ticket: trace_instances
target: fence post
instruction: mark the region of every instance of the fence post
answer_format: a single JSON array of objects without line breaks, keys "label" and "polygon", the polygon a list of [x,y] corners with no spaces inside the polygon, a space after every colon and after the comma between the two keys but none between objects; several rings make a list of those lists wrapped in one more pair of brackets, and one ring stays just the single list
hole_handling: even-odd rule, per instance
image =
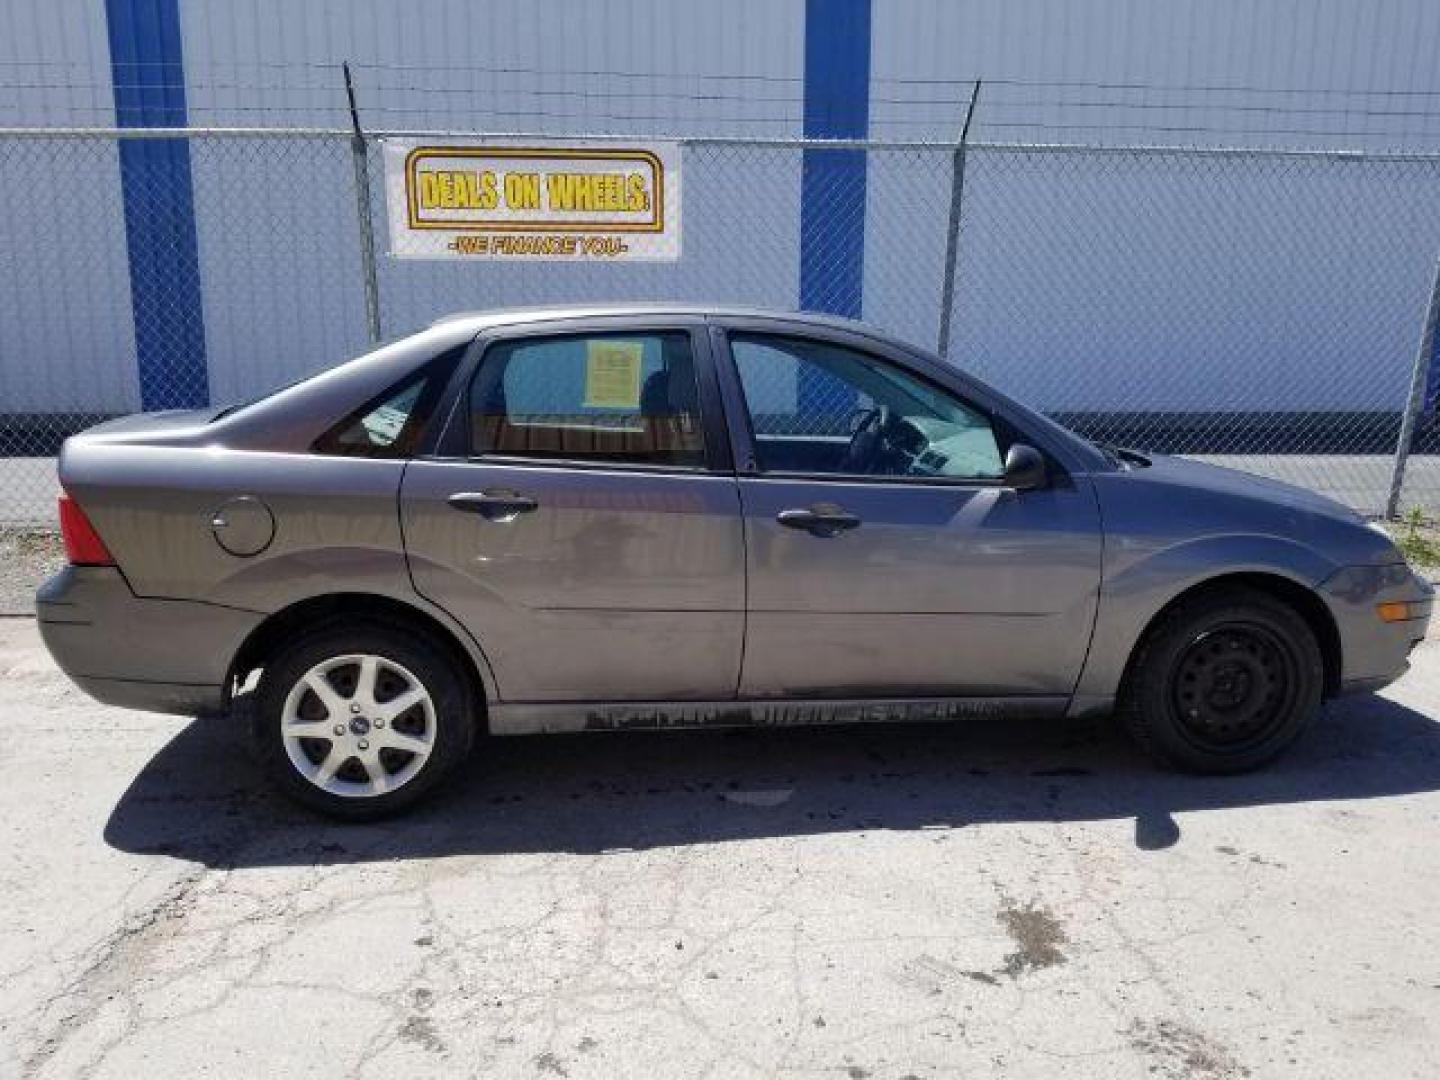
[{"label": "fence post", "polygon": [[382,337],[374,231],[371,208],[367,144],[360,122],[350,67],[347,60],[342,66],[352,128],[351,148],[354,163],[361,263],[368,333],[371,343],[378,343]]},{"label": "fence post", "polygon": [[945,257],[937,351],[942,360],[948,359],[954,297],[959,228],[964,186],[966,147],[971,123],[982,85],[982,80],[976,80],[965,114],[960,136],[954,151],[951,192],[948,220],[946,253]]},{"label": "fence post", "polygon": [[1440,259],[1437,259],[1425,318],[1413,365],[1409,391],[1396,448],[1390,489],[1385,511],[1386,518],[1392,520],[1397,517],[1406,467],[1417,420],[1424,403],[1428,369],[1435,344],[1437,321],[1440,316]]}]

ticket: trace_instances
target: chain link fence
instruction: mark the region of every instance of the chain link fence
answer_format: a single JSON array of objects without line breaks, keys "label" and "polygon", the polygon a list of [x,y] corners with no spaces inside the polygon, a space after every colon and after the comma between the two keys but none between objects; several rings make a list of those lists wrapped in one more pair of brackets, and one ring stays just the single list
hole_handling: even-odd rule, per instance
[{"label": "chain link fence", "polygon": [[[1427,409],[1431,343],[1425,337],[1440,253],[1440,155],[1287,151],[866,142],[839,144],[756,138],[683,139],[684,255],[677,263],[429,262],[388,258],[380,133],[356,142],[348,130],[190,129],[182,132],[11,129],[0,138],[0,459],[0,523],[50,523],[55,485],[53,457],[64,437],[100,419],[145,408],[200,407],[243,399],[365,351],[376,323],[385,338],[407,334],[454,310],[565,302],[686,300],[798,308],[802,256],[823,261],[829,248],[803,253],[802,180],[806,152],[856,155],[864,170],[832,170],[833,188],[812,188],[810,212],[828,228],[863,235],[862,316],[928,349],[948,333],[947,358],[1091,437],[1140,449],[1196,455],[1321,490],[1373,515],[1387,511],[1406,412],[1406,467],[1396,506],[1440,510],[1440,434]],[[806,297],[811,307],[833,308],[849,302],[841,286]]]},{"label": "chain link fence", "polygon": [[[1374,515],[1386,510],[1397,448],[1440,253],[1440,223],[1430,211],[1440,187],[1440,160],[1427,156],[1333,155],[1301,152],[1057,149],[987,145],[970,150],[961,226],[951,358],[1094,439],[1155,451],[1201,456],[1321,491]],[[1402,503],[1433,509],[1440,501],[1430,417],[1418,418]]]}]

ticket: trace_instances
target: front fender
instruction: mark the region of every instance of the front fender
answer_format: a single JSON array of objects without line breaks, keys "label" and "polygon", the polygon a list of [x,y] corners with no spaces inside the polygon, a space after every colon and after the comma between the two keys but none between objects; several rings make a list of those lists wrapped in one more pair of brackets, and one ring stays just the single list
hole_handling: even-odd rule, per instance
[{"label": "front fender", "polygon": [[1261,534],[1234,534],[1199,538],[1148,549],[1133,541],[1113,542],[1114,551],[1108,549],[1092,644],[1078,683],[1071,713],[1082,714],[1107,709],[1113,704],[1131,654],[1154,617],[1180,595],[1200,585],[1235,575],[1260,574],[1280,578],[1312,591],[1338,568],[1337,564],[1306,545],[1287,538]]}]

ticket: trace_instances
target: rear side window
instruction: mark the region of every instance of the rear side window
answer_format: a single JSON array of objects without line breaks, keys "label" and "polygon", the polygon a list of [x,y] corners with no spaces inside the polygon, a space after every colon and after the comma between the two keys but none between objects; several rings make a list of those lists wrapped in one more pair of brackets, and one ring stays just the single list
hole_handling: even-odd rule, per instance
[{"label": "rear side window", "polygon": [[435,358],[418,372],[397,383],[355,411],[316,440],[312,450],[317,453],[340,456],[386,458],[408,457],[414,454],[436,403],[465,349],[461,346]]},{"label": "rear side window", "polygon": [[478,456],[503,456],[694,467],[704,463],[704,444],[693,353],[689,336],[681,331],[631,334],[582,335],[504,342],[489,349],[471,386],[469,404],[472,453]]}]

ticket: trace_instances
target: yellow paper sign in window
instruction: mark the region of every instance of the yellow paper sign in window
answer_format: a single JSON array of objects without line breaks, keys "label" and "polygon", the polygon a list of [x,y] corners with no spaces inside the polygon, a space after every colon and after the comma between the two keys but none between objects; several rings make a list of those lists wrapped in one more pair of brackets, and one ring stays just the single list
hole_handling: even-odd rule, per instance
[{"label": "yellow paper sign in window", "polygon": [[643,343],[635,341],[594,340],[587,342],[587,357],[584,407],[638,410],[640,403]]}]

